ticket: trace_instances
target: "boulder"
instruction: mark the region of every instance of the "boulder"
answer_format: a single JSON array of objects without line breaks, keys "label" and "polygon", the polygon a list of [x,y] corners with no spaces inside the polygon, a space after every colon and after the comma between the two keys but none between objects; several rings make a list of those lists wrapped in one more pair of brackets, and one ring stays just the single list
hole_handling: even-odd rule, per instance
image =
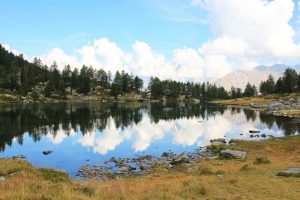
[{"label": "boulder", "polygon": [[163,152],[161,156],[162,157],[173,157],[175,154],[172,152]]},{"label": "boulder", "polygon": [[187,154],[186,153],[182,153],[180,154],[174,158],[171,162],[172,165],[183,163],[187,163],[189,162],[189,158]]},{"label": "boulder", "polygon": [[122,167],[114,173],[118,174],[125,174],[130,172],[130,168],[128,166],[124,166]]},{"label": "boulder", "polygon": [[276,175],[278,176],[291,177],[299,177],[300,179],[300,168],[289,168],[287,169],[277,173]]},{"label": "boulder", "polygon": [[246,152],[237,150],[225,149],[227,150],[222,150],[220,153],[220,157],[228,159],[244,159],[246,156]]}]

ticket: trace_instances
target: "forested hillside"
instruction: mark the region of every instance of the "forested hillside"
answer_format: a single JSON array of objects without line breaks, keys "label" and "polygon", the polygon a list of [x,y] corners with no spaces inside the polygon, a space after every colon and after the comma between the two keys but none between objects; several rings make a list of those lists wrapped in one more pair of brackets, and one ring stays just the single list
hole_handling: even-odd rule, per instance
[{"label": "forested hillside", "polygon": [[104,91],[113,96],[132,92],[139,93],[143,87],[143,80],[140,78],[127,73],[123,71],[122,72],[116,71],[113,81],[111,72],[107,72],[102,69],[97,70],[92,67],[83,66],[79,69],[75,68],[73,71],[69,65],[65,66],[63,70],[59,71],[56,63],[55,62],[50,66],[44,65],[39,58],[34,58],[34,61],[31,63],[25,60],[22,54],[17,56],[12,53],[7,51],[4,47],[0,45],[0,90],[3,92],[8,92],[16,94],[20,94],[25,96],[29,94],[36,99],[41,95],[48,97],[60,99],[65,99],[67,94],[95,94]]},{"label": "forested hillside", "polygon": [[[139,94],[144,88],[142,79],[124,71],[117,71],[113,74],[102,69],[97,69],[83,65],[80,69],[76,68],[73,69],[70,65],[65,66],[61,72],[58,67],[55,61],[51,66],[44,65],[39,58],[34,58],[32,63],[24,59],[22,55],[17,56],[10,52],[0,45],[0,92],[26,96],[31,96],[32,99],[37,100],[42,97],[46,97],[56,99],[66,99],[68,95],[91,95],[100,96],[104,94],[114,97],[130,93]],[[146,91],[152,99],[159,99],[163,98],[172,99],[180,99],[182,100],[192,98],[203,100],[224,99],[246,97],[250,97],[258,95],[258,90],[254,84],[248,83],[244,89],[232,87],[230,91],[226,91],[223,87],[218,87],[214,84],[207,82],[181,82],[173,80],[161,80],[156,77],[151,77]],[[262,82],[259,89],[260,93],[264,95],[276,93],[290,93],[300,91],[300,76],[295,69],[287,68],[282,76],[276,81],[271,74],[267,80]]]}]

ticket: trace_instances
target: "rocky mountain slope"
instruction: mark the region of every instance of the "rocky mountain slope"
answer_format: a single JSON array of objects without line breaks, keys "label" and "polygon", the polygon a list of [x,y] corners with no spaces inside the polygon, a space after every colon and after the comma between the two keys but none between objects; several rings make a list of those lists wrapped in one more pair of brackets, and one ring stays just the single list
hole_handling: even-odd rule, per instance
[{"label": "rocky mountain slope", "polygon": [[[269,74],[272,74],[276,81],[283,74],[285,69],[289,67],[289,66],[281,64],[275,64],[277,65],[267,66],[262,65],[250,70],[238,70],[234,72],[228,74],[214,82],[218,86],[223,86],[226,90],[230,90],[232,86],[238,88],[244,89],[247,83],[249,82],[259,87],[261,81],[265,80],[268,78]],[[298,65],[291,67],[299,71],[300,71],[300,65]]]}]

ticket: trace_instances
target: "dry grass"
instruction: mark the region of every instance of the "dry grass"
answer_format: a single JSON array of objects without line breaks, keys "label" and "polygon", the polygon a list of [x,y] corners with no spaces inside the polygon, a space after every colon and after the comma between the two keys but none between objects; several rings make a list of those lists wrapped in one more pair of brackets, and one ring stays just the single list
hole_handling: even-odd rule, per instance
[{"label": "dry grass", "polygon": [[[300,199],[300,178],[290,177],[278,177],[273,175],[274,173],[289,167],[300,167],[300,136],[295,136],[282,139],[276,139],[266,142],[251,142],[241,141],[237,142],[237,148],[247,151],[247,157],[245,161],[227,160],[210,160],[204,161],[194,164],[182,164],[178,169],[167,172],[161,169],[157,169],[158,177],[152,174],[142,177],[132,177],[102,182],[94,180],[84,181],[76,180],[72,180],[66,177],[66,174],[52,170],[34,168],[25,161],[11,160],[0,159],[0,174],[6,177],[5,181],[0,182],[0,199],[91,199],[183,199],[245,199],[249,200],[254,199]],[[253,164],[260,157],[267,157],[270,163],[261,165]]]},{"label": "dry grass", "polygon": [[219,100],[211,101],[211,103],[226,105],[240,105],[252,103],[261,104],[269,104],[279,100],[280,99],[286,101],[287,101],[293,98],[297,95],[299,95],[300,94],[292,93],[290,94],[276,94],[265,96],[260,96],[249,98],[241,98],[225,100]]}]

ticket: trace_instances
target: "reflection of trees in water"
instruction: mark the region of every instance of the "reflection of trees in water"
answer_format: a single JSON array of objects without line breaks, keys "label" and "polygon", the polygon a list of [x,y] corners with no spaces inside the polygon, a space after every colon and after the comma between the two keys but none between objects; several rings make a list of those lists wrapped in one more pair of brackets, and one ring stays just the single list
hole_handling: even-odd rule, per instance
[{"label": "reflection of trees in water", "polygon": [[26,132],[36,142],[40,140],[44,135],[51,134],[55,137],[60,129],[67,135],[69,135],[71,130],[80,131],[83,135],[95,129],[102,130],[107,126],[108,118],[112,117],[114,120],[117,128],[122,127],[126,127],[131,124],[140,122],[142,118],[142,114],[141,109],[145,107],[144,105],[131,103],[132,104],[101,104],[88,102],[90,103],[48,104],[16,105],[4,106],[0,108],[0,151],[4,151],[5,145],[12,146],[12,138],[17,138],[17,140],[21,145],[23,142],[23,136]]},{"label": "reflection of trees in water", "polygon": [[267,125],[269,129],[276,123],[277,127],[282,130],[283,130],[284,134],[285,135],[287,136],[295,134],[297,131],[299,134],[300,130],[300,124],[297,122],[292,120],[291,118],[282,116],[275,116],[271,114],[261,113],[259,114],[260,120],[261,122]]},{"label": "reflection of trees in water", "polygon": [[249,122],[251,119],[253,123],[256,119],[256,111],[248,109],[243,109],[243,111],[248,122]]},{"label": "reflection of trees in water", "polygon": [[[255,121],[257,112],[249,110],[244,110],[239,108],[233,108],[214,106],[210,106],[198,104],[176,103],[163,104],[159,103],[148,104],[134,103],[105,103],[87,102],[85,103],[46,104],[14,105],[0,107],[0,151],[4,151],[6,145],[11,146],[13,138],[16,138],[19,144],[23,144],[23,136],[26,132],[36,142],[40,140],[44,135],[51,134],[55,138],[59,131],[63,131],[64,134],[69,135],[72,129],[77,132],[81,132],[83,135],[96,129],[100,131],[106,128],[111,117],[116,127],[123,129],[133,124],[137,124],[142,120],[144,112],[148,114],[152,122],[158,123],[161,120],[173,120],[183,118],[189,119],[195,117],[200,117],[205,120],[218,115],[223,115],[227,109],[233,114],[239,113],[243,111],[248,122],[250,120]],[[271,129],[275,121],[278,127],[284,130],[285,135],[290,135],[300,130],[298,123],[289,123],[288,119],[284,117],[277,117],[260,113],[258,118]]]}]

